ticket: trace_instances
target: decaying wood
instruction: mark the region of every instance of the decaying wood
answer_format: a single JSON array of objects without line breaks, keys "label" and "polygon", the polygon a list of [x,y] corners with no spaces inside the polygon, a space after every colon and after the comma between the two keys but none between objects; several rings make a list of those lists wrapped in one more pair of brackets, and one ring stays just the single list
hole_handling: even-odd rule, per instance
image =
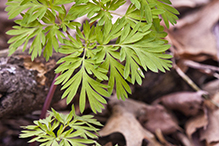
[{"label": "decaying wood", "polygon": [[[11,57],[3,56],[7,54],[5,50],[5,54],[1,54],[0,61],[0,118],[10,117],[17,115],[30,113],[35,110],[41,109],[46,97],[49,88],[51,84],[54,77],[54,70],[56,66],[56,62],[60,56],[59,54],[55,54],[47,63],[42,57],[37,58],[32,62],[29,55],[25,53],[17,53]],[[58,88],[54,98],[54,101],[60,98],[60,92]]]}]

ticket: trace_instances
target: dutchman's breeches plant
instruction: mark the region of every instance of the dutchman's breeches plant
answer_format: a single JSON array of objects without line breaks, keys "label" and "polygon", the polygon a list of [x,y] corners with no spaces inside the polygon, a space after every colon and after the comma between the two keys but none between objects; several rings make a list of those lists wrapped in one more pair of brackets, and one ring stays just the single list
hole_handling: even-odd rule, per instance
[{"label": "dutchman's breeches plant", "polygon": [[[23,46],[23,51],[27,49],[27,44],[31,42],[31,46],[28,47],[32,60],[38,56],[43,55],[48,61],[54,52],[67,54],[57,62],[58,66],[55,72],[60,74],[56,80],[56,84],[61,84],[64,92],[61,98],[66,98],[67,104],[71,102],[77,93],[80,95],[79,100],[80,112],[83,113],[87,99],[93,112],[101,112],[107,102],[105,98],[110,97],[114,89],[118,98],[124,100],[132,93],[129,84],[141,84],[144,77],[143,71],[150,70],[154,72],[164,72],[171,67],[170,55],[165,52],[171,47],[164,38],[167,34],[161,24],[162,20],[168,29],[169,23],[174,24],[176,23],[178,11],[172,7],[170,0],[132,0],[128,1],[122,0],[8,0],[6,11],[8,11],[9,19],[12,19],[19,15],[23,18],[15,21],[17,25],[6,33],[13,36],[8,42],[10,45],[10,55],[14,53],[18,47]],[[95,141],[90,139],[98,137],[93,132],[99,131],[94,125],[102,125],[89,115],[80,117],[75,114],[73,105],[71,112],[67,116],[52,110],[47,118],[36,121],[34,121],[34,125],[28,125],[20,136],[22,138],[36,136],[30,142],[37,141],[41,143],[41,146],[76,146],[90,144],[98,145]],[[117,8],[127,6],[123,14],[116,13]],[[77,22],[78,18],[83,16],[87,16],[87,21],[82,23]],[[113,23],[114,16],[118,19]],[[75,35],[70,33],[73,28]],[[65,7],[70,5],[70,10]]]}]

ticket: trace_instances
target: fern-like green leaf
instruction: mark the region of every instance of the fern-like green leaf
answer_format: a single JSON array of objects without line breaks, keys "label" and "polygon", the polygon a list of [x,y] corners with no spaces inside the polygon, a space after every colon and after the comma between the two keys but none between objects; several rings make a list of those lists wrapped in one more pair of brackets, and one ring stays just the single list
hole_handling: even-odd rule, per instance
[{"label": "fern-like green leaf", "polygon": [[[117,97],[122,99],[125,100],[128,96],[127,91],[130,95],[131,94],[131,90],[128,84],[125,80],[123,76],[124,70],[124,66],[118,62],[115,58],[119,59],[119,52],[116,51],[120,48],[118,47],[108,46],[110,47],[104,47],[102,51],[107,53],[102,55],[105,55],[105,59],[104,63],[100,66],[107,70],[110,70],[110,75],[108,84],[109,86],[109,91],[110,95],[113,91],[115,85],[116,89]],[[99,53],[103,54],[101,52],[101,51]],[[129,80],[128,78],[127,80]]]}]

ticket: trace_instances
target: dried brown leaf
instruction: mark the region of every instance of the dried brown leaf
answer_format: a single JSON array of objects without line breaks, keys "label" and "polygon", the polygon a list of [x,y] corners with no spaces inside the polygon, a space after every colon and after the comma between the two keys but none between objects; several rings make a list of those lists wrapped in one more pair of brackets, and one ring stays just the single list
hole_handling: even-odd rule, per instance
[{"label": "dried brown leaf", "polygon": [[190,139],[184,134],[180,132],[176,132],[176,136],[181,142],[184,146],[194,146],[194,145]]},{"label": "dried brown leaf", "polygon": [[210,144],[215,142],[219,142],[219,109],[211,111],[209,109],[208,120],[208,124],[206,128],[201,130],[200,133],[200,140],[206,140],[207,144]]},{"label": "dried brown leaf", "polygon": [[219,146],[219,145],[218,141],[217,143],[206,144],[206,146]]},{"label": "dried brown leaf", "polygon": [[173,145],[169,143],[165,138],[161,130],[159,129],[158,128],[155,132],[156,135],[160,142],[166,146],[171,146]]},{"label": "dried brown leaf", "polygon": [[118,132],[122,133],[124,136],[126,140],[126,145],[129,146],[141,146],[142,142],[143,139],[147,139],[150,143],[149,142],[149,146],[161,146],[156,140],[153,134],[142,127],[138,120],[136,118],[136,114],[138,113],[135,113],[139,107],[147,106],[143,104],[129,99],[125,99],[127,100],[125,101],[114,100],[109,103],[113,110],[113,114],[112,115],[109,119],[107,123],[101,131],[99,132],[101,136],[106,136],[113,133]]},{"label": "dried brown leaf", "polygon": [[206,4],[211,1],[209,0],[171,0],[172,3],[174,7],[178,8],[181,7],[188,7],[192,8],[202,5]]},{"label": "dried brown leaf", "polygon": [[214,111],[212,110],[217,110],[219,107],[219,92],[218,92],[213,95],[211,95],[211,98],[210,98],[206,100],[205,100],[204,104],[208,109]]},{"label": "dried brown leaf", "polygon": [[202,108],[203,98],[200,96],[205,93],[204,91],[200,91],[198,92],[180,92],[169,94],[165,96],[162,97],[156,101],[154,102],[156,103],[158,102],[165,106],[167,108],[173,110],[177,110],[188,116],[191,115],[196,115]]},{"label": "dried brown leaf", "polygon": [[217,93],[218,91],[219,93],[219,80],[214,80],[210,82],[209,82],[202,87],[202,89],[206,91],[210,94],[213,95]]},{"label": "dried brown leaf", "polygon": [[174,131],[181,129],[178,127],[178,123],[175,117],[169,112],[161,105],[152,105],[154,106],[149,106],[146,108],[146,112],[145,116],[142,116],[139,118],[144,127],[150,131],[154,133],[155,133],[156,130],[159,129],[161,130],[163,134],[170,134],[176,132]]},{"label": "dried brown leaf", "polygon": [[[212,99],[214,103],[219,104],[219,91],[214,94]],[[218,87],[219,87],[219,86],[218,85]]]},{"label": "dried brown leaf", "polygon": [[192,138],[192,134],[196,132],[198,129],[206,127],[208,123],[208,118],[205,112],[200,112],[199,115],[198,115],[194,117],[193,117],[186,122],[185,127],[186,133],[190,139]]},{"label": "dried brown leaf", "polygon": [[176,26],[174,31],[169,32],[169,36],[173,45],[175,46],[178,55],[181,55],[182,57],[186,57],[190,55],[194,55],[204,54],[212,56],[216,58],[217,56],[216,42],[216,38],[212,30],[214,26],[219,19],[219,1],[217,0],[212,0],[209,4],[198,10],[190,14],[179,20]]}]

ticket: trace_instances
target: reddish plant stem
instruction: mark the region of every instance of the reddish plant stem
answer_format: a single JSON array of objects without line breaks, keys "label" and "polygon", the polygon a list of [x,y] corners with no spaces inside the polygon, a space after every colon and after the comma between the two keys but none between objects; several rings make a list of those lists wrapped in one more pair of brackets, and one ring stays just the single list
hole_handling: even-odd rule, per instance
[{"label": "reddish plant stem", "polygon": [[44,119],[46,117],[46,113],[50,106],[54,93],[56,89],[57,85],[55,85],[55,82],[56,78],[61,74],[59,73],[57,74],[56,74],[51,85],[50,90],[49,88],[49,93],[48,93],[45,101],[44,104],[43,108],[41,112],[40,119]]},{"label": "reddish plant stem", "polygon": [[[61,74],[59,73],[57,74],[56,74],[54,78],[48,93],[45,101],[41,112],[40,119],[44,119],[46,117],[46,113],[50,106],[54,93],[56,89],[57,85],[55,85],[55,82],[56,78]],[[36,142],[33,142],[28,145],[30,146],[36,146]]]}]

